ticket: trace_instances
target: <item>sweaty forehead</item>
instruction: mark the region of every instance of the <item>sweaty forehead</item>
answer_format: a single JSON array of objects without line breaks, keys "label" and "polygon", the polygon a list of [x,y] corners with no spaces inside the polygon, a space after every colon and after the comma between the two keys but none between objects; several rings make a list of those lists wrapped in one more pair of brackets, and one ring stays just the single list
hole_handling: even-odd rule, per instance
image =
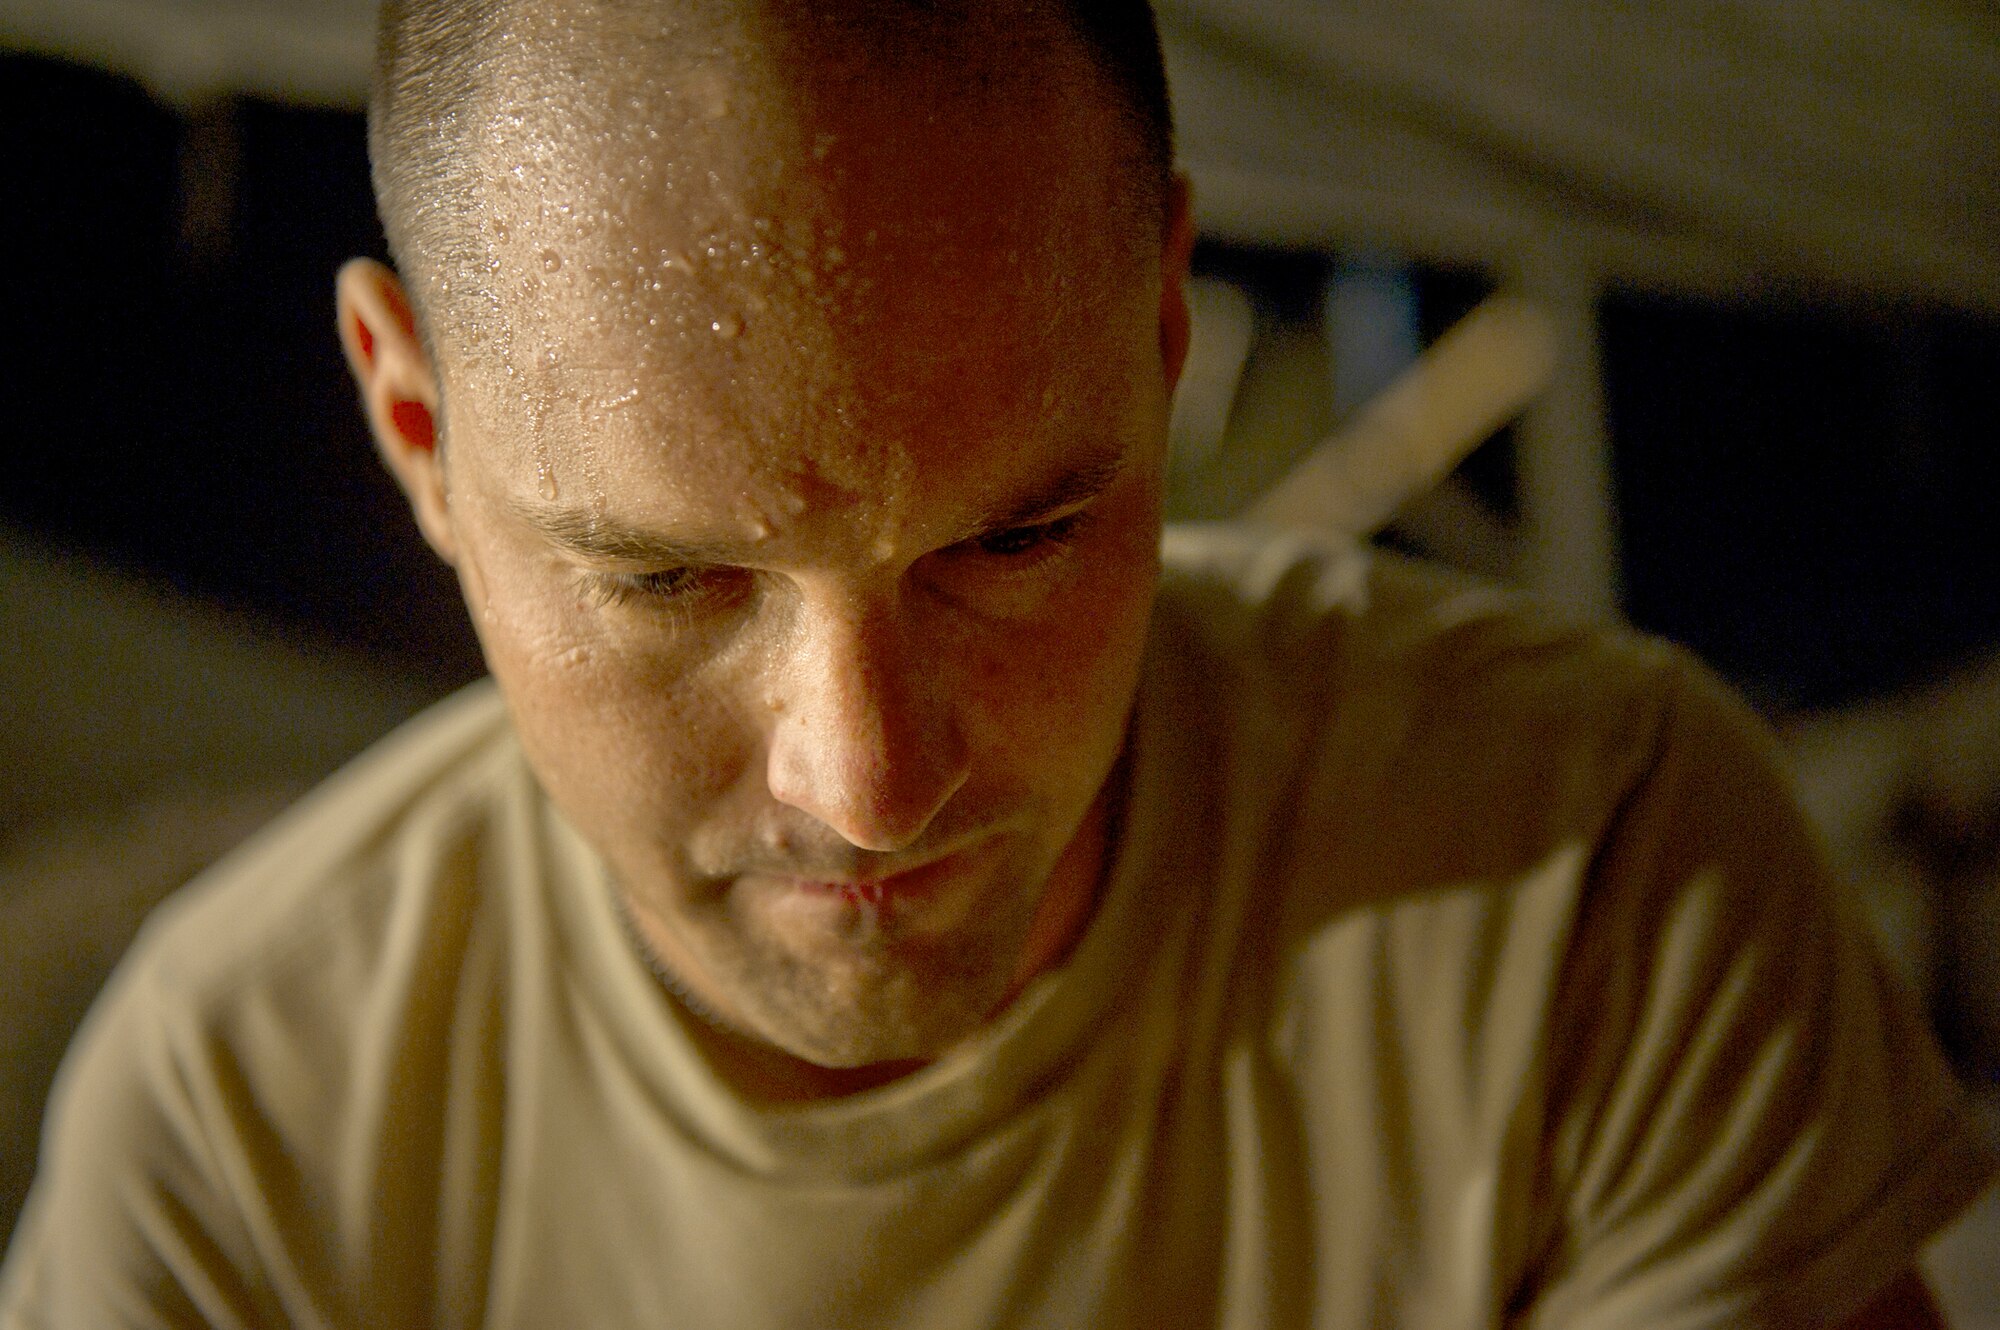
[{"label": "sweaty forehead", "polygon": [[[489,272],[519,271],[514,293],[536,300],[572,292],[606,300],[782,274],[820,305],[833,298],[818,278],[872,244],[899,247],[898,261],[962,262],[978,249],[1006,254],[1084,214],[1101,232],[1130,178],[1116,168],[1118,102],[1066,26],[1035,5],[978,4],[971,18],[880,18],[921,6],[878,5],[866,24],[777,3],[600,4],[567,0],[522,8],[500,49],[475,118]],[[1023,7],[1040,21],[1008,25],[995,17]]]},{"label": "sweaty forehead", "polygon": [[[1151,297],[1146,238],[1119,205],[1126,185],[1113,96],[1060,24],[912,27],[901,41],[769,7],[599,6],[571,3],[525,9],[499,54],[477,138],[488,195],[478,221],[487,312],[442,367],[456,400],[476,399],[489,423],[508,423],[543,468],[641,440],[664,454],[746,440],[853,440],[858,475],[877,479],[912,425],[950,410],[993,435],[1056,405],[1080,410],[1116,348],[1087,344],[1146,317]],[[819,463],[839,470],[837,448]]]}]

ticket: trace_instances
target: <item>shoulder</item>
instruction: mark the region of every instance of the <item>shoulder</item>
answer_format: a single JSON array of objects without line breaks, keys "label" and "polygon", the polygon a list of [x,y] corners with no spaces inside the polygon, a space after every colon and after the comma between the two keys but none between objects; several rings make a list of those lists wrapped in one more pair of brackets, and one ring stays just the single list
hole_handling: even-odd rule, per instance
[{"label": "shoulder", "polygon": [[1208,649],[1281,667],[1312,665],[1347,688],[1415,696],[1442,688],[1481,683],[1544,688],[1553,681],[1594,684],[1591,693],[1653,687],[1669,672],[1700,668],[1664,642],[1578,617],[1520,591],[1343,540],[1306,533],[1228,524],[1170,526],[1163,542],[1162,614],[1172,629],[1201,639]]},{"label": "shoulder", "polygon": [[[1780,784],[1753,719],[1697,662],[1667,643],[1579,618],[1520,593],[1391,555],[1297,533],[1215,525],[1169,532],[1161,604],[1163,652],[1179,660],[1177,706],[1216,734],[1205,764],[1183,762],[1192,780],[1217,781],[1210,771],[1260,770],[1262,782],[1226,781],[1217,795],[1258,840],[1257,873],[1240,884],[1256,902],[1253,927],[1308,985],[1336,974],[1369,990],[1368,1005],[1435,994],[1438,968],[1498,974],[1518,964],[1521,985],[1552,986],[1588,895],[1643,888],[1636,870],[1611,883],[1599,870],[1633,807],[1682,753],[1762,792]],[[1456,1015],[1477,1024],[1483,989]]]},{"label": "shoulder", "polygon": [[[1206,704],[1229,714],[1270,707],[1288,770],[1273,783],[1238,885],[1251,964],[1232,967],[1272,986],[1265,1038],[1301,1105],[1309,1155],[1324,1161],[1320,1186],[1417,1220],[1380,1230],[1384,1259],[1404,1269],[1471,1269],[1497,1260],[1503,1286],[1553,1325],[1622,1302],[1650,1322],[1807,1323],[1856,1305],[1907,1267],[1916,1243],[1973,1192],[1989,1167],[1915,1010],[1892,986],[1830,880],[1768,731],[1728,687],[1679,649],[1628,631],[1577,621],[1526,598],[1401,561],[1293,537],[1217,529],[1169,540],[1166,601],[1192,679],[1229,680]],[[1395,1193],[1371,1191],[1385,1174],[1400,1179]]]},{"label": "shoulder", "polygon": [[1551,837],[1593,836],[1652,761],[1676,707],[1719,725],[1736,706],[1697,663],[1666,643],[1568,615],[1526,595],[1394,556],[1299,534],[1214,525],[1169,532],[1161,610],[1163,651],[1199,665],[1183,671],[1188,696],[1211,708],[1267,713],[1292,762],[1288,800],[1278,809],[1325,853],[1334,846],[1408,867],[1411,856],[1434,861],[1435,871],[1470,876],[1516,867]]},{"label": "shoulder", "polygon": [[[1440,1080],[1439,1101],[1502,1116],[1550,1031],[1546,1022],[1581,920],[1612,913],[1585,905],[1596,895],[1643,896],[1662,909],[1674,888],[1663,875],[1601,873],[1630,808],[1653,783],[1679,732],[1754,734],[1722,688],[1677,649],[1633,633],[1580,621],[1516,593],[1389,556],[1294,535],[1218,527],[1170,535],[1162,597],[1162,654],[1175,660],[1175,825],[1199,828],[1214,891],[1202,908],[1229,925],[1210,932],[1231,971],[1264,975],[1286,1059],[1303,1075],[1324,1055],[1352,1066],[1359,1046],[1403,1077]],[[1714,754],[1718,766],[1775,781],[1751,742]]]},{"label": "shoulder", "polygon": [[76,1323],[96,1323],[104,1309],[91,1299],[179,1306],[202,1323],[279,1317],[265,1302],[284,1283],[356,1258],[324,1250],[325,1235],[299,1228],[314,1207],[334,1206],[348,1226],[375,1192],[373,1140],[416,1135],[454,1099],[476,1091],[459,1069],[492,1061],[435,1056],[444,1044],[491,1041],[488,1000],[502,982],[508,864],[538,801],[497,695],[485,684],[451,698],[392,734],[155,911],[93,1008],[57,1078],[37,1181],[10,1276],[75,1302]]},{"label": "shoulder", "polygon": [[89,1061],[95,1046],[139,1036],[185,1049],[214,1049],[237,1040],[238,1075],[255,1075],[255,1059],[292,1041],[295,1054],[330,1055],[348,1025],[361,1022],[368,990],[404,981],[417,940],[490,911],[505,842],[536,805],[533,785],[496,690],[484,682],[448,698],[391,733],[166,901],[150,916],[87,1019],[72,1060]]},{"label": "shoulder", "polygon": [[321,953],[339,934],[385,914],[395,893],[435,879],[448,866],[455,843],[501,822],[528,779],[497,691],[484,681],[445,700],[398,728],[168,900],[151,916],[121,967],[124,983],[142,983],[160,996],[176,993],[195,1003],[256,982],[293,963],[299,952]]},{"label": "shoulder", "polygon": [[441,1039],[453,1031],[454,1011],[499,980],[512,898],[533,878],[521,847],[542,804],[496,690],[482,683],[442,702],[385,738],[168,901],[149,919],[82,1028],[71,1060],[117,1079],[142,1077],[129,1091],[139,1099],[167,1084],[201,1088],[210,1100],[198,1107],[228,1133],[250,1120],[299,1165],[339,1143],[337,1124],[409,1040]]}]

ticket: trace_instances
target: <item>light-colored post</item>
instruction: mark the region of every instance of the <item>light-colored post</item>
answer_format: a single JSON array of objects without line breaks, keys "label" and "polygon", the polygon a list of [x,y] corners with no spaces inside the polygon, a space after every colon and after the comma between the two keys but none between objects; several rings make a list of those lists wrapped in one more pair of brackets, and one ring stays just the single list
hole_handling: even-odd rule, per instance
[{"label": "light-colored post", "polygon": [[1511,285],[1542,307],[1552,320],[1556,362],[1547,389],[1530,404],[1517,426],[1519,499],[1525,536],[1521,574],[1525,584],[1554,599],[1607,621],[1619,616],[1619,582],[1616,507],[1602,382],[1597,309],[1601,289],[1590,267],[1560,255],[1544,255],[1522,266]]}]

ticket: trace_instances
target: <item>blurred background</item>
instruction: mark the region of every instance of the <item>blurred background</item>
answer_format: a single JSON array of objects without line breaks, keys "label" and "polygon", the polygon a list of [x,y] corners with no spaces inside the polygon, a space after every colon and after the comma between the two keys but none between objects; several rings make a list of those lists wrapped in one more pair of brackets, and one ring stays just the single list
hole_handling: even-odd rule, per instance
[{"label": "blurred background", "polygon": [[[1729,5],[1606,5],[1577,0],[1160,0],[1183,147],[1201,218],[1196,345],[1174,425],[1173,515],[1317,521],[1524,586],[1687,644],[1741,686],[1777,726],[1842,872],[1931,1011],[1963,1076],[1992,1103],[2000,1079],[2000,437],[2000,13],[1983,0],[1745,0]],[[331,279],[346,256],[384,253],[368,187],[362,118],[373,15],[368,0],[0,0],[0,152],[13,201],[0,216],[11,287],[0,326],[0,1237],[31,1174],[39,1106],[69,1030],[148,906],[394,722],[481,672],[452,581],[421,546],[363,431],[332,332]],[[1935,1259],[1964,1325],[2000,1327],[2000,1208],[1991,1203]]]}]

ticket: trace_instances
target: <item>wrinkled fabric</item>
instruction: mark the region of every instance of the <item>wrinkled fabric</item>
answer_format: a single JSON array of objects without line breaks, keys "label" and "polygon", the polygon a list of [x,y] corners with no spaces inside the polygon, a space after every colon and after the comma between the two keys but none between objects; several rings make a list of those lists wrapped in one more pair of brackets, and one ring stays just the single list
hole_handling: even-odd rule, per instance
[{"label": "wrinkled fabric", "polygon": [[743,1102],[705,1063],[688,1023],[621,929],[605,867],[540,794],[490,685],[467,691],[388,739],[158,913],[94,1010],[57,1086],[38,1184],[0,1281],[0,1327],[1051,1326],[1782,1326],[1840,1317],[1898,1276],[1992,1168],[1925,1030],[1834,896],[1755,723],[1703,672],[1665,646],[1548,617],[1503,594],[1360,553],[1228,528],[1175,531],[1133,726],[1120,846],[1096,916],[1071,956],[964,1047],[902,1081],[839,1101],[777,1107]]}]

